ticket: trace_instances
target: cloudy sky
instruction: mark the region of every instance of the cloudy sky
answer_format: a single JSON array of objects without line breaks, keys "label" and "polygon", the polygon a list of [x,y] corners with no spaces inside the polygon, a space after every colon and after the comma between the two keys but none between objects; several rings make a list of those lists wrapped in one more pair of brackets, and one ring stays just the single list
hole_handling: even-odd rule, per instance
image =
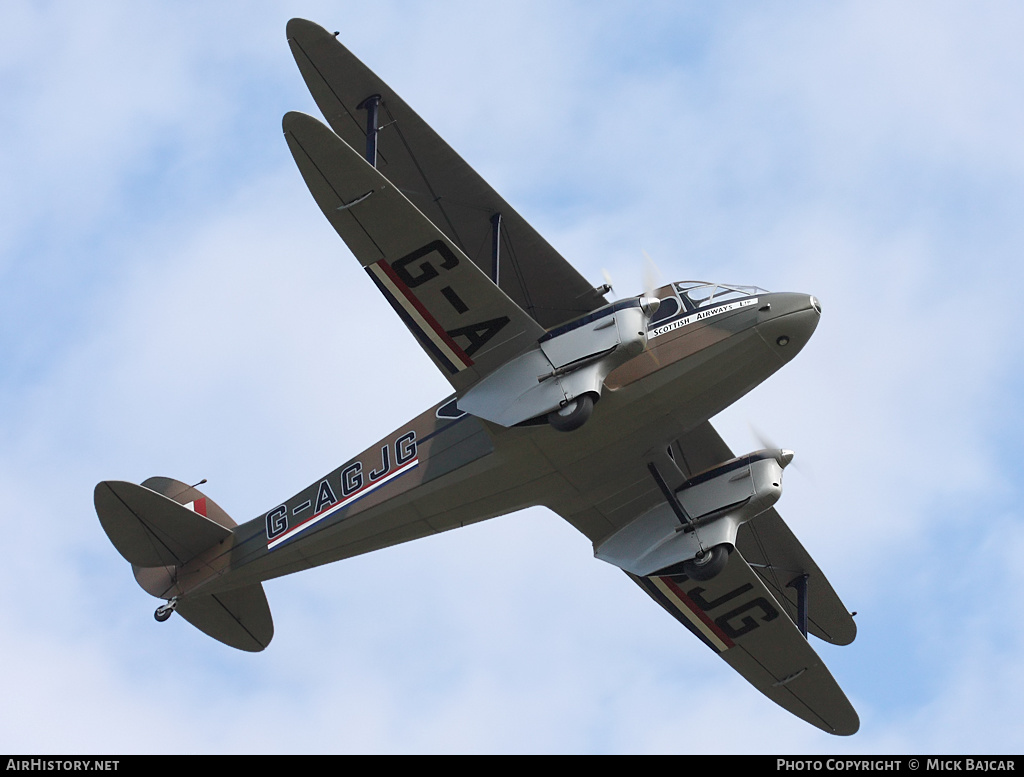
[{"label": "cloudy sky", "polygon": [[[1024,528],[1021,506],[1022,280],[1024,233],[1024,10],[1016,3],[683,3],[507,2],[380,2],[92,3],[4,1],[0,14],[0,487],[8,549],[0,569],[0,658],[8,668],[0,701],[0,750],[31,752],[699,752],[974,753],[1024,751]],[[176,619],[155,624],[153,606],[102,532],[91,504],[96,481],[165,475],[195,482],[240,522],[259,515],[447,394],[446,384],[372,287],[309,197],[281,135],[280,116],[290,108],[317,114],[284,40],[291,15],[321,22],[372,67],[596,285],[607,267],[621,294],[640,291],[645,250],[668,280],[700,278],[817,294],[825,312],[814,339],[794,362],[714,421],[734,450],[758,448],[751,426],[798,454],[779,508],[858,619],[859,639],[847,648],[814,643],[862,717],[861,733],[841,740],[819,732],[768,702],[614,569],[594,559],[587,540],[542,508],[267,583],[277,636],[264,654],[240,654]]]}]

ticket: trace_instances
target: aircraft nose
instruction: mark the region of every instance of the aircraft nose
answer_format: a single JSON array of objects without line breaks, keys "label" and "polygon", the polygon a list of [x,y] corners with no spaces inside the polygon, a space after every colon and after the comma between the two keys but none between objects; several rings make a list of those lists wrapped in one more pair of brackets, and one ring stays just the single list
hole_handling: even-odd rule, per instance
[{"label": "aircraft nose", "polygon": [[769,347],[782,358],[787,360],[797,353],[806,343],[816,328],[821,316],[821,305],[817,298],[811,295],[792,293],[778,293],[770,295],[770,306],[765,319],[757,327],[759,333]]}]

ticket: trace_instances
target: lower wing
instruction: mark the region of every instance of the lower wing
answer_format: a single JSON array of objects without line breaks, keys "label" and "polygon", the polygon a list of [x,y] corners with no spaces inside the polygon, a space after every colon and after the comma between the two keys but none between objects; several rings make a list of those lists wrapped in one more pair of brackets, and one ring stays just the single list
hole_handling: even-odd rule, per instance
[{"label": "lower wing", "polygon": [[831,734],[850,735],[859,730],[859,718],[842,690],[820,658],[786,613],[786,609],[773,595],[739,552],[733,552],[724,570],[709,581],[699,582],[688,579],[685,575],[640,577],[627,573],[640,587],[768,698],[798,717]]},{"label": "lower wing", "polygon": [[[797,624],[806,614],[807,632],[834,644],[849,644],[857,634],[853,619],[811,557],[794,536],[773,507],[740,525],[731,554],[722,571],[708,580],[693,580],[678,563],[643,577],[626,571],[627,575],[696,636],[767,697],[800,718],[831,734],[850,735],[859,729],[859,716]],[[734,458],[733,453],[707,421],[684,434],[667,430],[642,460],[618,461],[615,474],[606,471],[602,487],[610,498],[592,497],[586,506],[577,502],[569,509],[551,506],[592,539],[596,549],[624,528],[639,525],[639,519],[667,499],[647,468],[653,462],[673,490],[692,478]],[[789,584],[806,580],[804,607],[800,607],[798,591]],[[642,538],[634,531],[631,536],[646,545],[664,540],[658,537]]]}]

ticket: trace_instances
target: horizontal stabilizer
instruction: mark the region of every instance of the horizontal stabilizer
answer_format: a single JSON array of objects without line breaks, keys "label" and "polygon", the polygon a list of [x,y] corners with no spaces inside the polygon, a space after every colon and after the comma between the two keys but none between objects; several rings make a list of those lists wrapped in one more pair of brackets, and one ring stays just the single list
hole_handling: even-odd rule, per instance
[{"label": "horizontal stabilizer", "polygon": [[193,500],[191,508],[146,487],[123,481],[105,481],[98,484],[94,491],[94,503],[100,522],[109,538],[120,554],[135,567],[181,566],[231,535],[231,529],[204,516],[205,503],[198,505]]},{"label": "horizontal stabilizer", "polygon": [[250,652],[259,652],[266,648],[273,636],[274,630],[268,602],[262,584],[257,584],[218,593],[180,599],[175,611],[194,626],[215,639],[234,648]]}]

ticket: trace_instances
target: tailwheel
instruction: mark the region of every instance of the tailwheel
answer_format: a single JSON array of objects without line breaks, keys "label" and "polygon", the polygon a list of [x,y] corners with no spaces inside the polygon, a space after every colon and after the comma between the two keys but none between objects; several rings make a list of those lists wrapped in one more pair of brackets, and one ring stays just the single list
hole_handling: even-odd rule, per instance
[{"label": "tailwheel", "polygon": [[169,619],[175,610],[177,605],[177,597],[174,597],[166,603],[157,608],[154,614],[155,621],[164,622]]},{"label": "tailwheel", "polygon": [[558,410],[549,413],[548,418],[549,423],[557,430],[565,432],[572,431],[582,426],[591,416],[594,405],[594,395],[586,393],[577,397]]},{"label": "tailwheel", "polygon": [[691,579],[702,582],[710,580],[719,574],[725,567],[728,561],[729,553],[729,545],[722,544],[714,547],[683,563],[683,571]]}]

